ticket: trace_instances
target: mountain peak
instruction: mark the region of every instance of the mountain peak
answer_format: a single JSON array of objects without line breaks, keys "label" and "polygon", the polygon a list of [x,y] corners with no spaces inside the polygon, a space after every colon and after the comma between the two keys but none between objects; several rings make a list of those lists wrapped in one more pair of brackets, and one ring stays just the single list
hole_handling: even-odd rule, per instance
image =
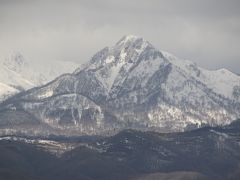
[{"label": "mountain peak", "polygon": [[142,43],[140,44],[144,43],[151,44],[145,40],[141,37],[140,37],[133,35],[126,35],[122,37],[116,44],[118,46],[123,46],[133,44],[137,44]]},{"label": "mountain peak", "polygon": [[[75,74],[77,74],[84,69],[97,70],[104,68],[110,68],[108,69],[114,68],[114,72],[121,69],[121,67],[129,63],[130,65],[136,64],[138,60],[145,59],[149,59],[151,58],[147,56],[154,56],[158,54],[158,50],[153,47],[149,42],[140,37],[133,35],[124,35],[114,46],[110,47],[106,47],[101,50],[94,55],[89,62],[79,68],[75,71]],[[146,56],[141,56],[144,52]],[[118,73],[117,71],[116,74]]]},{"label": "mountain peak", "polygon": [[11,53],[4,61],[3,64],[9,69],[16,72],[20,72],[25,65],[28,64],[21,53],[17,52],[15,52]]},{"label": "mountain peak", "polygon": [[[110,47],[106,47],[95,54],[90,61],[90,62],[87,66],[95,64],[90,68],[98,69],[100,65],[101,66],[111,63],[116,64],[120,63],[123,64],[129,62],[134,62],[138,60],[140,56],[143,52],[150,52],[145,54],[149,56],[153,54],[154,54],[155,51],[158,51],[147,41],[140,37],[138,37],[134,35],[126,35],[121,38],[114,46]],[[79,73],[79,70],[75,71]]]},{"label": "mountain peak", "polygon": [[144,38],[133,35],[127,35],[123,37],[116,43],[116,45],[111,48],[110,47],[110,51],[113,51],[115,57],[119,55],[120,57],[115,59],[119,59],[121,63],[122,62],[134,62],[137,60],[138,60],[142,53],[145,53],[145,55],[153,55],[157,49],[155,49],[153,45],[144,39]]},{"label": "mountain peak", "polygon": [[138,39],[144,39],[134,35],[126,35],[124,36],[119,40],[117,44],[121,43],[125,43],[130,41],[134,41]]}]

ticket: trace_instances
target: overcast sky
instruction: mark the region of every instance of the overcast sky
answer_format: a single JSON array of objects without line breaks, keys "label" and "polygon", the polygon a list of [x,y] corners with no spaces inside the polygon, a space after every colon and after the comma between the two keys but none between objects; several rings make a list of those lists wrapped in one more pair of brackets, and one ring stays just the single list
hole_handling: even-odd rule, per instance
[{"label": "overcast sky", "polygon": [[97,51],[106,46],[111,46],[117,42],[122,36],[129,34],[140,36],[152,43],[156,48],[169,52],[181,58],[190,60],[195,62],[199,65],[211,69],[216,69],[225,67],[237,73],[240,73],[240,0],[116,0],[61,0],[0,0],[0,55],[4,56],[13,51],[20,51],[28,60],[39,61],[48,61],[54,59],[76,61],[80,63],[85,62]]}]

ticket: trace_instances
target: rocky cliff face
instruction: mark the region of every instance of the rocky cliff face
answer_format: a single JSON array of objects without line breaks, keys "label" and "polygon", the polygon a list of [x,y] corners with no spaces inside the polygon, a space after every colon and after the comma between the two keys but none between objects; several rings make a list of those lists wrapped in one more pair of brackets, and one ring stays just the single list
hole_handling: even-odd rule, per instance
[{"label": "rocky cliff face", "polygon": [[16,126],[12,123],[10,129],[7,122],[18,122],[17,117],[12,114],[20,113],[24,118],[37,119],[38,123],[31,127],[35,133],[86,134],[100,134],[113,133],[122,129],[129,128],[146,130],[167,131],[182,131],[189,128],[195,128],[205,124],[214,125],[224,125],[239,117],[240,113],[240,103],[236,96],[238,87],[240,83],[240,77],[224,69],[213,71],[206,70],[189,61],[181,60],[168,53],[157,50],[153,45],[141,38],[133,36],[125,36],[111,48],[107,47],[95,54],[89,62],[71,74],[63,75],[51,82],[41,87],[32,89],[7,100],[1,105],[0,118],[0,124],[5,121],[4,128],[4,133],[9,132],[23,131],[26,132],[24,120],[21,124],[23,126]]}]

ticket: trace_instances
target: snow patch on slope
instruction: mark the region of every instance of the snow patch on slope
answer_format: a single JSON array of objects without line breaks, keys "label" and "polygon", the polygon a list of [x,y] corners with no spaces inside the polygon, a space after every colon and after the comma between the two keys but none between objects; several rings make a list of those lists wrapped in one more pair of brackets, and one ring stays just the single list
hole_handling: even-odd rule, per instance
[{"label": "snow patch on slope", "polygon": [[47,91],[42,94],[38,95],[38,98],[42,99],[43,98],[51,97],[53,95],[53,91]]}]

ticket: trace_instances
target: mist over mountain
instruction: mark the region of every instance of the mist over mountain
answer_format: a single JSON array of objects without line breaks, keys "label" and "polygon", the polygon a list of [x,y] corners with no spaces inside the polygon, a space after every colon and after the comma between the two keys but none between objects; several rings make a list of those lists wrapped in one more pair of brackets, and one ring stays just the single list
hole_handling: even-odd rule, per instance
[{"label": "mist over mountain", "polygon": [[0,58],[0,96],[0,102],[11,96],[22,91],[27,90],[34,87],[42,85],[54,79],[58,76],[64,73],[69,73],[79,66],[78,64],[70,61],[52,61],[44,63],[39,62],[35,62],[26,60],[22,54],[18,52],[12,52],[9,56],[4,58]]}]

